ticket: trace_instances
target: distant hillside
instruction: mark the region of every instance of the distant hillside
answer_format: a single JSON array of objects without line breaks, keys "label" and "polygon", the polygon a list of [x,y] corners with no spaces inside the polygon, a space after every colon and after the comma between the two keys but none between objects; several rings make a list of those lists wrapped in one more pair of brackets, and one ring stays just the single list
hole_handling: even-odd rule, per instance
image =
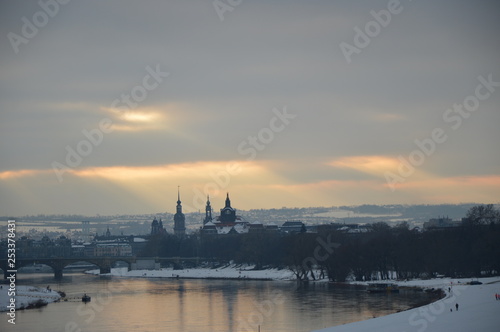
[{"label": "distant hillside", "polygon": [[[380,222],[397,223],[405,220],[414,226],[420,226],[429,219],[444,216],[456,220],[463,218],[471,207],[480,204],[472,203],[462,204],[414,205],[368,205],[296,208],[265,209],[239,210],[236,212],[249,222],[275,223],[280,226],[284,221],[295,220],[300,220],[310,224],[335,223],[367,223]],[[161,218],[168,231],[173,225],[173,214],[165,212],[159,212],[150,214],[130,215],[94,216],[68,215],[47,215],[25,216],[17,218],[19,225],[44,227],[60,228],[61,231],[66,230],[79,229],[81,220],[87,220],[102,233],[109,226],[113,233],[124,232],[128,234],[137,233],[141,234],[148,233],[150,222],[156,217]],[[199,212],[186,213],[186,224],[191,230],[201,227],[203,215]],[[8,217],[0,217],[1,220],[13,219]],[[214,210],[214,215],[218,216],[218,211]]]}]

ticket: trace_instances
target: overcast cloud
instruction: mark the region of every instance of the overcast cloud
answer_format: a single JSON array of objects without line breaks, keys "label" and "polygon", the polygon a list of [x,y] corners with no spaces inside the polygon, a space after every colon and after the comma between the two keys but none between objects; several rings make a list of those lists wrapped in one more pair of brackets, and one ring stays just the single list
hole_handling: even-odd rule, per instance
[{"label": "overcast cloud", "polygon": [[[222,207],[226,191],[230,191],[234,207],[240,209],[373,203],[377,204],[452,203],[466,202],[499,203],[500,185],[500,157],[497,146],[500,141],[500,84],[479,88],[489,96],[479,101],[477,110],[461,115],[445,112],[474,94],[482,81],[478,77],[500,83],[500,7],[497,1],[401,1],[385,28],[377,22],[380,31],[347,60],[340,46],[342,42],[355,46],[356,27],[364,30],[367,23],[376,21],[370,11],[386,10],[395,1],[244,1],[219,15],[212,1],[72,1],[57,6],[57,13],[46,13],[37,1],[0,1],[0,204],[1,214],[73,213],[98,214],[175,211],[176,189],[180,185],[186,212],[202,208],[201,197],[211,194],[214,208]],[[110,119],[111,129],[75,167],[67,164],[68,147],[74,150],[86,137],[82,131],[98,130],[100,121]],[[434,128],[442,129],[440,142],[409,175],[401,173],[401,157],[407,159],[418,147],[414,142],[432,138]],[[26,36],[26,23],[47,17],[34,36]],[[140,100],[125,102],[122,96],[133,92],[146,91]],[[387,180],[388,173],[399,177],[398,183],[391,185]],[[254,146],[248,136],[258,137],[262,137]],[[54,164],[68,167],[62,171],[54,171]],[[12,42],[13,34],[25,42]],[[228,165],[235,165],[236,172],[228,171]]]}]

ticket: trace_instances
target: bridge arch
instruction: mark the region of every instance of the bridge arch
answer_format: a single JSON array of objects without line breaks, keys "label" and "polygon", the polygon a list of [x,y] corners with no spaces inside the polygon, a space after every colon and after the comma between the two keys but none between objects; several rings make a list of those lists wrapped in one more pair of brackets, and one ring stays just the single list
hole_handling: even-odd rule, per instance
[{"label": "bridge arch", "polygon": [[[62,278],[64,268],[69,265],[78,262],[86,262],[98,266],[101,274],[110,272],[112,266],[115,262],[122,261],[127,263],[130,270],[131,263],[135,262],[135,257],[85,257],[43,258],[18,258],[16,261],[16,269],[26,266],[36,264],[43,264],[49,266],[53,269],[55,279]],[[0,267],[4,272],[4,278],[8,278],[7,267],[7,259],[0,259]]]}]

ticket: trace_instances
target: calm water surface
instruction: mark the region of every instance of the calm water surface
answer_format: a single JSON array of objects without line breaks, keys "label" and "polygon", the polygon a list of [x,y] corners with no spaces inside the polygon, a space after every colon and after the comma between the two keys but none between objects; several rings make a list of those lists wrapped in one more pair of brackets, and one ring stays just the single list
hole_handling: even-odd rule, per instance
[{"label": "calm water surface", "polygon": [[[102,277],[75,273],[66,275],[57,283],[50,274],[18,274],[18,284],[36,285],[66,292],[67,298],[75,298],[66,302],[52,303],[43,308],[17,312],[15,327],[7,322],[6,315],[0,320],[0,331],[75,331],[109,332],[140,331],[177,331],[181,332],[220,331],[258,331],[258,324],[261,331],[307,331],[362,320],[395,312],[429,299],[426,294],[413,292],[373,295],[357,288],[342,288],[327,284],[298,287],[295,282],[222,280],[185,280]],[[85,292],[92,296],[92,301],[84,305],[78,298]]]}]

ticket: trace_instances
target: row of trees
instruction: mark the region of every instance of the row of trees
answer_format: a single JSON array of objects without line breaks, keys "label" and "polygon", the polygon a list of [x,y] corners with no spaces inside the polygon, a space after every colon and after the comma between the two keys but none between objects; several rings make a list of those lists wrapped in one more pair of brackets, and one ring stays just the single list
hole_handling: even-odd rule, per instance
[{"label": "row of trees", "polygon": [[234,235],[222,235],[194,236],[182,239],[171,236],[153,238],[146,249],[145,255],[193,257],[203,257],[221,262],[229,262],[255,264],[256,268],[271,267],[290,268],[301,281],[326,276],[333,281],[343,281],[351,275],[358,280],[386,279],[391,277],[402,278],[413,278],[426,276],[445,275],[453,277],[475,277],[500,273],[500,212],[491,205],[473,207],[468,212],[462,226],[423,232],[411,230],[405,222],[393,228],[382,222],[373,224],[370,232],[351,234],[335,230],[327,230],[317,233],[300,233],[294,234],[266,233]]}]

